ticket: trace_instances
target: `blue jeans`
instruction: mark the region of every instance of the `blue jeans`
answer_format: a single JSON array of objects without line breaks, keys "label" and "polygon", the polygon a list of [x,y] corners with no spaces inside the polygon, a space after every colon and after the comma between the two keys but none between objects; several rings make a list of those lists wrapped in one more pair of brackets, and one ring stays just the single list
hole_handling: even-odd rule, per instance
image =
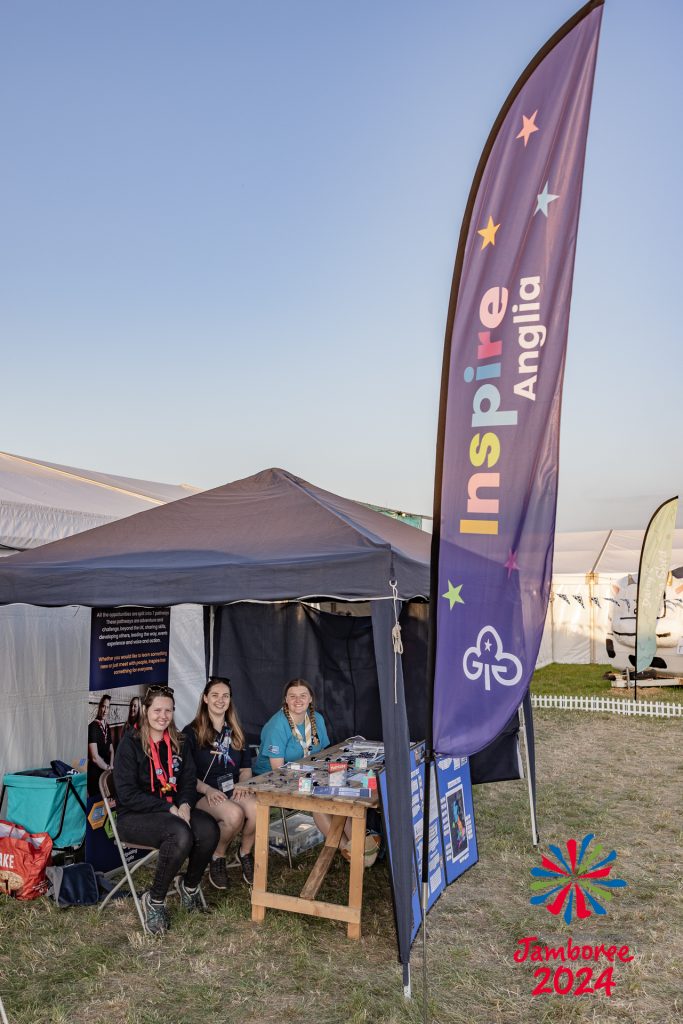
[{"label": "blue jeans", "polygon": [[117,819],[117,826],[120,837],[126,844],[134,846],[138,843],[159,849],[155,878],[150,891],[152,899],[163,900],[183,862],[188,859],[185,881],[186,887],[193,888],[198,885],[218,843],[220,832],[216,821],[207,813],[197,809],[192,809],[189,825],[176,815],[162,811],[146,814],[128,812]]}]

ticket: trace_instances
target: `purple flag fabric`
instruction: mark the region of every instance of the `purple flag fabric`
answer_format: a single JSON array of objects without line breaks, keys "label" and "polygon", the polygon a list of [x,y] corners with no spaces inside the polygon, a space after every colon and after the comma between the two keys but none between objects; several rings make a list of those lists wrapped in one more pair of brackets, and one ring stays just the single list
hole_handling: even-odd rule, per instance
[{"label": "purple flag fabric", "polygon": [[549,595],[556,507],[561,394],[586,141],[602,8],[601,2],[592,2],[579,11],[543,48],[522,75],[498,117],[481,158],[464,218],[454,276],[444,358],[435,495],[435,530],[432,561],[432,605],[436,604],[433,747],[439,753],[463,756],[478,751],[495,738],[524,698],[535,666]]}]

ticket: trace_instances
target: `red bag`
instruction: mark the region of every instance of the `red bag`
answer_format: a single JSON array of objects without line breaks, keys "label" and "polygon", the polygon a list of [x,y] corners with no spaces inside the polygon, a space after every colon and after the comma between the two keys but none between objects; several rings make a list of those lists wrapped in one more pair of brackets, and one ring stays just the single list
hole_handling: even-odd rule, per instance
[{"label": "red bag", "polygon": [[32,900],[42,895],[48,890],[45,869],[50,861],[53,842],[48,833],[31,834],[20,826],[4,821],[0,821],[0,894],[10,895],[22,900]]}]

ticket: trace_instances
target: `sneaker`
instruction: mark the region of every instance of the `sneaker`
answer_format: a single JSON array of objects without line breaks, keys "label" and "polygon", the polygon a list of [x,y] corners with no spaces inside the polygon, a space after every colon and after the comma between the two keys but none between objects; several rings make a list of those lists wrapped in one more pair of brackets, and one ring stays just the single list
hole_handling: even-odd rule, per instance
[{"label": "sneaker", "polygon": [[141,899],[141,903],[144,919],[144,930],[150,934],[163,934],[170,928],[170,922],[168,912],[165,904],[161,903],[151,902],[150,892],[146,890]]},{"label": "sneaker", "polygon": [[217,890],[226,890],[229,886],[229,880],[227,872],[226,857],[218,857],[211,860],[209,868],[209,881]]},{"label": "sneaker", "polygon": [[204,903],[201,891],[199,887],[191,893],[185,886],[184,879],[179,876],[175,877],[175,887],[179,895],[182,908],[188,911],[202,911],[204,908]]},{"label": "sneaker", "polygon": [[242,878],[249,886],[253,886],[254,880],[254,858],[252,853],[241,854],[238,849],[238,857],[242,871]]}]

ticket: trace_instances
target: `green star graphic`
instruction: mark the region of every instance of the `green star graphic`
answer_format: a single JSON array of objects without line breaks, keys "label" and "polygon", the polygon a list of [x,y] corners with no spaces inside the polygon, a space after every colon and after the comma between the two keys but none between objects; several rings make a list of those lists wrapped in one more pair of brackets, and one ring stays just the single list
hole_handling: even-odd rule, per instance
[{"label": "green star graphic", "polygon": [[441,596],[449,600],[450,608],[451,611],[456,603],[461,604],[465,603],[460,594],[462,583],[455,588],[450,580],[448,581],[448,591]]}]

